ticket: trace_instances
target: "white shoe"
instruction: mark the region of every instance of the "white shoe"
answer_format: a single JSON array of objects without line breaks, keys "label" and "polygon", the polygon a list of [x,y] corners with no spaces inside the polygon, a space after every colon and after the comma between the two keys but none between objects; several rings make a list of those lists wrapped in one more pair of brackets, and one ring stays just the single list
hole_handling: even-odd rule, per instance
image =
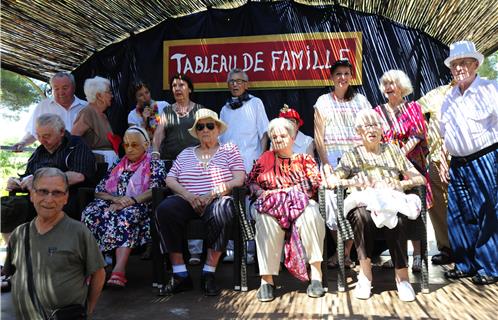
[{"label": "white shoe", "polygon": [[403,281],[401,282],[396,284],[397,286],[398,295],[400,300],[406,302],[414,301],[416,297],[415,293],[411,285],[408,281]]},{"label": "white shoe", "polygon": [[234,251],[232,250],[226,250],[226,255],[223,259],[223,262],[233,262],[234,260]]},{"label": "white shoe", "polygon": [[366,277],[360,278],[361,277],[359,274],[357,283],[355,288],[354,293],[355,298],[366,300],[364,299],[369,299],[371,294],[371,281],[369,281]]}]

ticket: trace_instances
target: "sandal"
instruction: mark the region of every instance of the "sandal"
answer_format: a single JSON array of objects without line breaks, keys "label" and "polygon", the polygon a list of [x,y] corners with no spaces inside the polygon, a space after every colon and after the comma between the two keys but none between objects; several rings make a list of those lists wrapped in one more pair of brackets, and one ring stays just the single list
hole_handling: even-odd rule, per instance
[{"label": "sandal", "polygon": [[498,282],[498,277],[496,277],[485,275],[477,274],[471,278],[471,280],[474,284],[481,285],[485,285],[492,284]]},{"label": "sandal", "polygon": [[[328,268],[331,269],[339,267],[338,256],[335,254],[329,258],[327,264]],[[353,262],[349,256],[346,256],[344,259],[344,264],[346,269],[351,269],[355,267],[355,262]]]},{"label": "sandal", "polygon": [[127,280],[124,272],[113,272],[112,271],[111,276],[107,282],[107,286],[112,287],[119,288],[123,288],[126,286]]},{"label": "sandal", "polygon": [[421,255],[414,255],[413,258],[412,268],[412,272],[415,273],[421,272],[422,266],[422,260]]},{"label": "sandal", "polygon": [[476,273],[467,273],[457,269],[458,268],[455,268],[444,272],[444,276],[449,279],[457,279],[461,278],[470,277],[474,275]]}]

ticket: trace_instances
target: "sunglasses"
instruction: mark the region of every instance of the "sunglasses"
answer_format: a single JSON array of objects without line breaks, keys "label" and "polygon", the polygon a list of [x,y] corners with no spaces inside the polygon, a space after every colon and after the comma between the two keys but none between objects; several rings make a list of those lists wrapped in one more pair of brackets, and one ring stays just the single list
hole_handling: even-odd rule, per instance
[{"label": "sunglasses", "polygon": [[205,127],[210,130],[214,130],[215,126],[215,123],[208,123],[204,124],[197,124],[195,128],[196,128],[197,131],[201,131],[204,130]]}]

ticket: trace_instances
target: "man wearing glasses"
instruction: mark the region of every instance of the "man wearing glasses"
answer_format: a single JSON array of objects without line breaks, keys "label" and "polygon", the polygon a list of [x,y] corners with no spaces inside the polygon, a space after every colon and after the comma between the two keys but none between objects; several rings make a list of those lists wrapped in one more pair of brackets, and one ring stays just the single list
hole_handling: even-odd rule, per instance
[{"label": "man wearing glasses", "polygon": [[[226,103],[222,108],[220,114],[220,119],[228,125],[228,129],[220,137],[221,143],[233,143],[238,146],[244,162],[246,173],[250,172],[254,162],[268,147],[268,141],[267,130],[269,122],[263,103],[260,99],[252,95],[247,92],[249,79],[246,73],[242,69],[236,68],[230,71],[227,78],[228,87],[231,94]],[[227,247],[227,255],[223,261],[233,261],[233,245],[231,240]],[[248,262],[252,262],[250,257]]]},{"label": "man wearing glasses", "polygon": [[84,313],[91,314],[94,309],[105,280],[104,261],[95,239],[88,229],[78,221],[68,218],[62,208],[68,202],[69,175],[56,168],[40,168],[34,174],[30,198],[38,215],[30,222],[21,225],[13,232],[9,242],[5,267],[5,272],[12,276],[13,296],[13,303],[18,319],[51,319],[54,311],[71,305],[71,309],[64,312],[73,312],[66,318],[77,319],[86,319]]},{"label": "man wearing glasses", "polygon": [[[445,65],[449,67],[456,84],[446,96],[441,109],[440,129],[444,142],[445,156],[451,156],[450,165],[441,167],[441,179],[446,183],[449,179],[448,196],[448,226],[450,245],[454,254],[455,268],[444,273],[446,277],[452,279],[471,277],[472,282],[479,285],[491,284],[498,281],[498,191],[498,83],[480,78],[477,74],[478,67],[482,64],[484,56],[476,50],[474,43],[467,41],[460,41],[450,45],[450,55],[445,61]],[[447,161],[441,161],[443,166]]]},{"label": "man wearing glasses", "polygon": [[[62,210],[69,216],[80,221],[80,213],[78,209],[77,196],[77,187],[94,183],[95,169],[95,157],[89,148],[80,137],[73,136],[65,129],[65,125],[62,119],[59,115],[49,113],[39,116],[36,121],[36,134],[41,145],[36,149],[28,161],[25,174],[21,175],[20,178],[10,177],[7,182],[7,191],[21,191],[30,192],[32,189],[33,175],[37,169],[45,167],[55,167],[65,172],[69,183],[69,199]],[[17,214],[6,216],[5,210],[2,210],[2,218],[1,229],[2,235],[6,240],[9,234],[14,228],[23,223],[31,220],[36,215],[32,206],[31,209],[26,211],[27,216],[22,214]]]}]

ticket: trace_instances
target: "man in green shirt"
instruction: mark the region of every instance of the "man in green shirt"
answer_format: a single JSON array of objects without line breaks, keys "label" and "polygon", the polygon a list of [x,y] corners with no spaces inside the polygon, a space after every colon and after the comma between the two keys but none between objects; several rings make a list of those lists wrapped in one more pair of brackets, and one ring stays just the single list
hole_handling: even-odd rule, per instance
[{"label": "man in green shirt", "polygon": [[[62,210],[68,199],[68,181],[66,175],[57,168],[41,168],[35,172],[33,180],[33,189],[30,196],[37,213],[35,219],[16,228],[10,237],[5,268],[6,273],[12,276],[12,296],[17,318],[22,319],[42,319],[42,312],[49,315],[56,309],[75,304],[86,305],[88,315],[93,312],[104,283],[105,275],[103,258],[92,234],[81,222],[69,218]],[[25,246],[26,228],[29,227],[30,251],[34,290],[43,310],[36,307],[28,289],[28,273]]]}]

